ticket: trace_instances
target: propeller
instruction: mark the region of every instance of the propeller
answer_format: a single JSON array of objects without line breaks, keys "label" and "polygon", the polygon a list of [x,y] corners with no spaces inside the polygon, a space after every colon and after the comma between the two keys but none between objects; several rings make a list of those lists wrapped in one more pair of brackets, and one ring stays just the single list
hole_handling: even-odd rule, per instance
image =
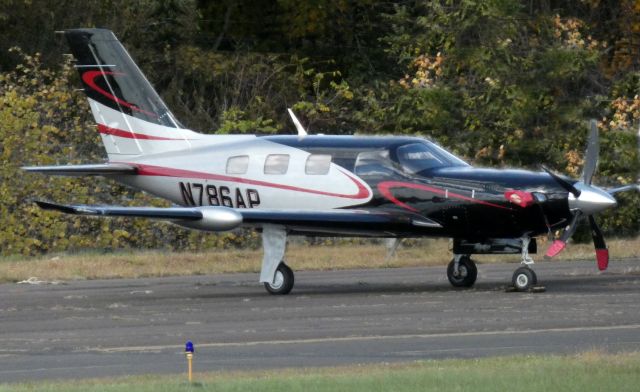
[{"label": "propeller", "polygon": [[561,176],[558,174],[552,171],[543,165],[542,169],[546,172],[563,188],[575,196],[576,198],[580,196],[581,193],[574,185],[570,183]]},{"label": "propeller", "polygon": [[607,268],[609,260],[608,250],[602,233],[593,215],[617,204],[616,200],[611,196],[614,192],[608,192],[591,184],[597,166],[599,155],[599,140],[597,124],[595,120],[591,120],[584,166],[580,181],[573,183],[561,176],[544,167],[543,168],[561,187],[569,192],[569,207],[572,212],[572,217],[568,225],[564,230],[559,239],[554,241],[545,254],[545,258],[552,258],[561,252],[566,246],[567,242],[575,232],[580,218],[586,215],[590,224],[592,237],[595,248],[598,267],[601,271]]}]

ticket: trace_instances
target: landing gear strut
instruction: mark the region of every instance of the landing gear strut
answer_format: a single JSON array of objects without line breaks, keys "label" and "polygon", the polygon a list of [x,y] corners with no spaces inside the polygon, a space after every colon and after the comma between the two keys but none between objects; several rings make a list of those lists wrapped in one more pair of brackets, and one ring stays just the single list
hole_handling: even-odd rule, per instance
[{"label": "landing gear strut", "polygon": [[454,259],[449,264],[447,268],[447,276],[450,283],[455,287],[470,287],[475,283],[477,276],[477,268],[474,261],[470,257],[469,255],[454,255]]}]

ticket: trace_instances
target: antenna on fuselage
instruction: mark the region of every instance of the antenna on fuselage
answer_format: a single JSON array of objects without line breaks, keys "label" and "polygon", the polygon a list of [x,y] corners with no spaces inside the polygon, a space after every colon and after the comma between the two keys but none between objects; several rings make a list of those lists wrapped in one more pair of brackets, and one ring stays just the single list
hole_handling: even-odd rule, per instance
[{"label": "antenna on fuselage", "polygon": [[287,110],[297,130],[299,138],[300,137],[302,137],[307,136],[307,132],[295,115],[292,110],[293,109],[288,108]]}]

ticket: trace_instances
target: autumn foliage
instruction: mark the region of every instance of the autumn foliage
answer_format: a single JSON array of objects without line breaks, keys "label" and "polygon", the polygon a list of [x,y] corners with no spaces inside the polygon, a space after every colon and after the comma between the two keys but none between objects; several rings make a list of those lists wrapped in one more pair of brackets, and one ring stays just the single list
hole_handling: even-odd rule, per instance
[{"label": "autumn foliage", "polygon": [[[52,34],[58,28],[99,26],[113,29],[181,121],[193,129],[207,133],[296,133],[285,112],[291,106],[313,134],[408,134],[429,137],[477,165],[538,167],[542,163],[570,176],[580,175],[589,119],[597,118],[601,134],[601,159],[595,182],[604,186],[637,182],[640,169],[637,134],[640,124],[640,1],[630,0],[533,1],[511,0],[453,0],[378,2],[369,0],[296,2],[288,0],[251,0],[212,2],[188,0],[100,1],[36,1],[0,0],[0,254],[31,254],[72,249],[164,248],[196,250],[223,246],[256,245],[256,234],[248,231],[219,235],[198,233],[160,223],[138,220],[104,220],[69,217],[36,209],[30,199],[130,205],[163,205],[167,203],[98,178],[52,178],[20,172],[19,166],[101,162],[105,156],[79,84],[63,43]],[[632,194],[619,195],[620,207],[602,216],[603,228],[611,235],[636,235],[640,230],[640,196]]]}]

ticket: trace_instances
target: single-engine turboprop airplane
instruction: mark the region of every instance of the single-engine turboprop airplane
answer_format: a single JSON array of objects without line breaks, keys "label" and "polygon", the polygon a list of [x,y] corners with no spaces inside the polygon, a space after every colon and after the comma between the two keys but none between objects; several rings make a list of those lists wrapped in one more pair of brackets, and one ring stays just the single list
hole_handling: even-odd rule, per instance
[{"label": "single-engine turboprop airplane", "polygon": [[40,207],[70,214],[161,219],[189,228],[208,231],[226,231],[242,226],[254,227],[262,230],[264,253],[260,279],[271,294],[288,294],[294,285],[294,273],[284,262],[287,235],[361,236],[402,238],[409,237],[453,237],[453,258],[447,269],[448,279],[454,287],[470,287],[476,282],[477,268],[470,255],[481,253],[522,253],[522,264],[513,274],[512,282],[517,290],[527,290],[538,282],[528,253],[536,251],[535,237],[563,229],[546,254],[552,257],[560,252],[574,232],[580,218],[586,216],[591,226],[599,269],[606,269],[609,257],[605,242],[593,215],[617,204],[612,194],[638,186],[632,185],[606,191],[591,184],[598,157],[599,144],[596,125],[592,123],[583,176],[578,180],[567,179],[549,171],[498,170],[475,168],[430,141],[413,137],[308,136],[294,115],[298,136],[208,135],[185,129],[169,110],[111,31],[102,29],[74,29],[63,31],[75,57],[77,68],[108,157],[108,163],[66,166],[24,167],[26,171],[57,175],[84,176],[99,175],[169,200],[179,206],[170,208],[70,205],[39,202]]}]

